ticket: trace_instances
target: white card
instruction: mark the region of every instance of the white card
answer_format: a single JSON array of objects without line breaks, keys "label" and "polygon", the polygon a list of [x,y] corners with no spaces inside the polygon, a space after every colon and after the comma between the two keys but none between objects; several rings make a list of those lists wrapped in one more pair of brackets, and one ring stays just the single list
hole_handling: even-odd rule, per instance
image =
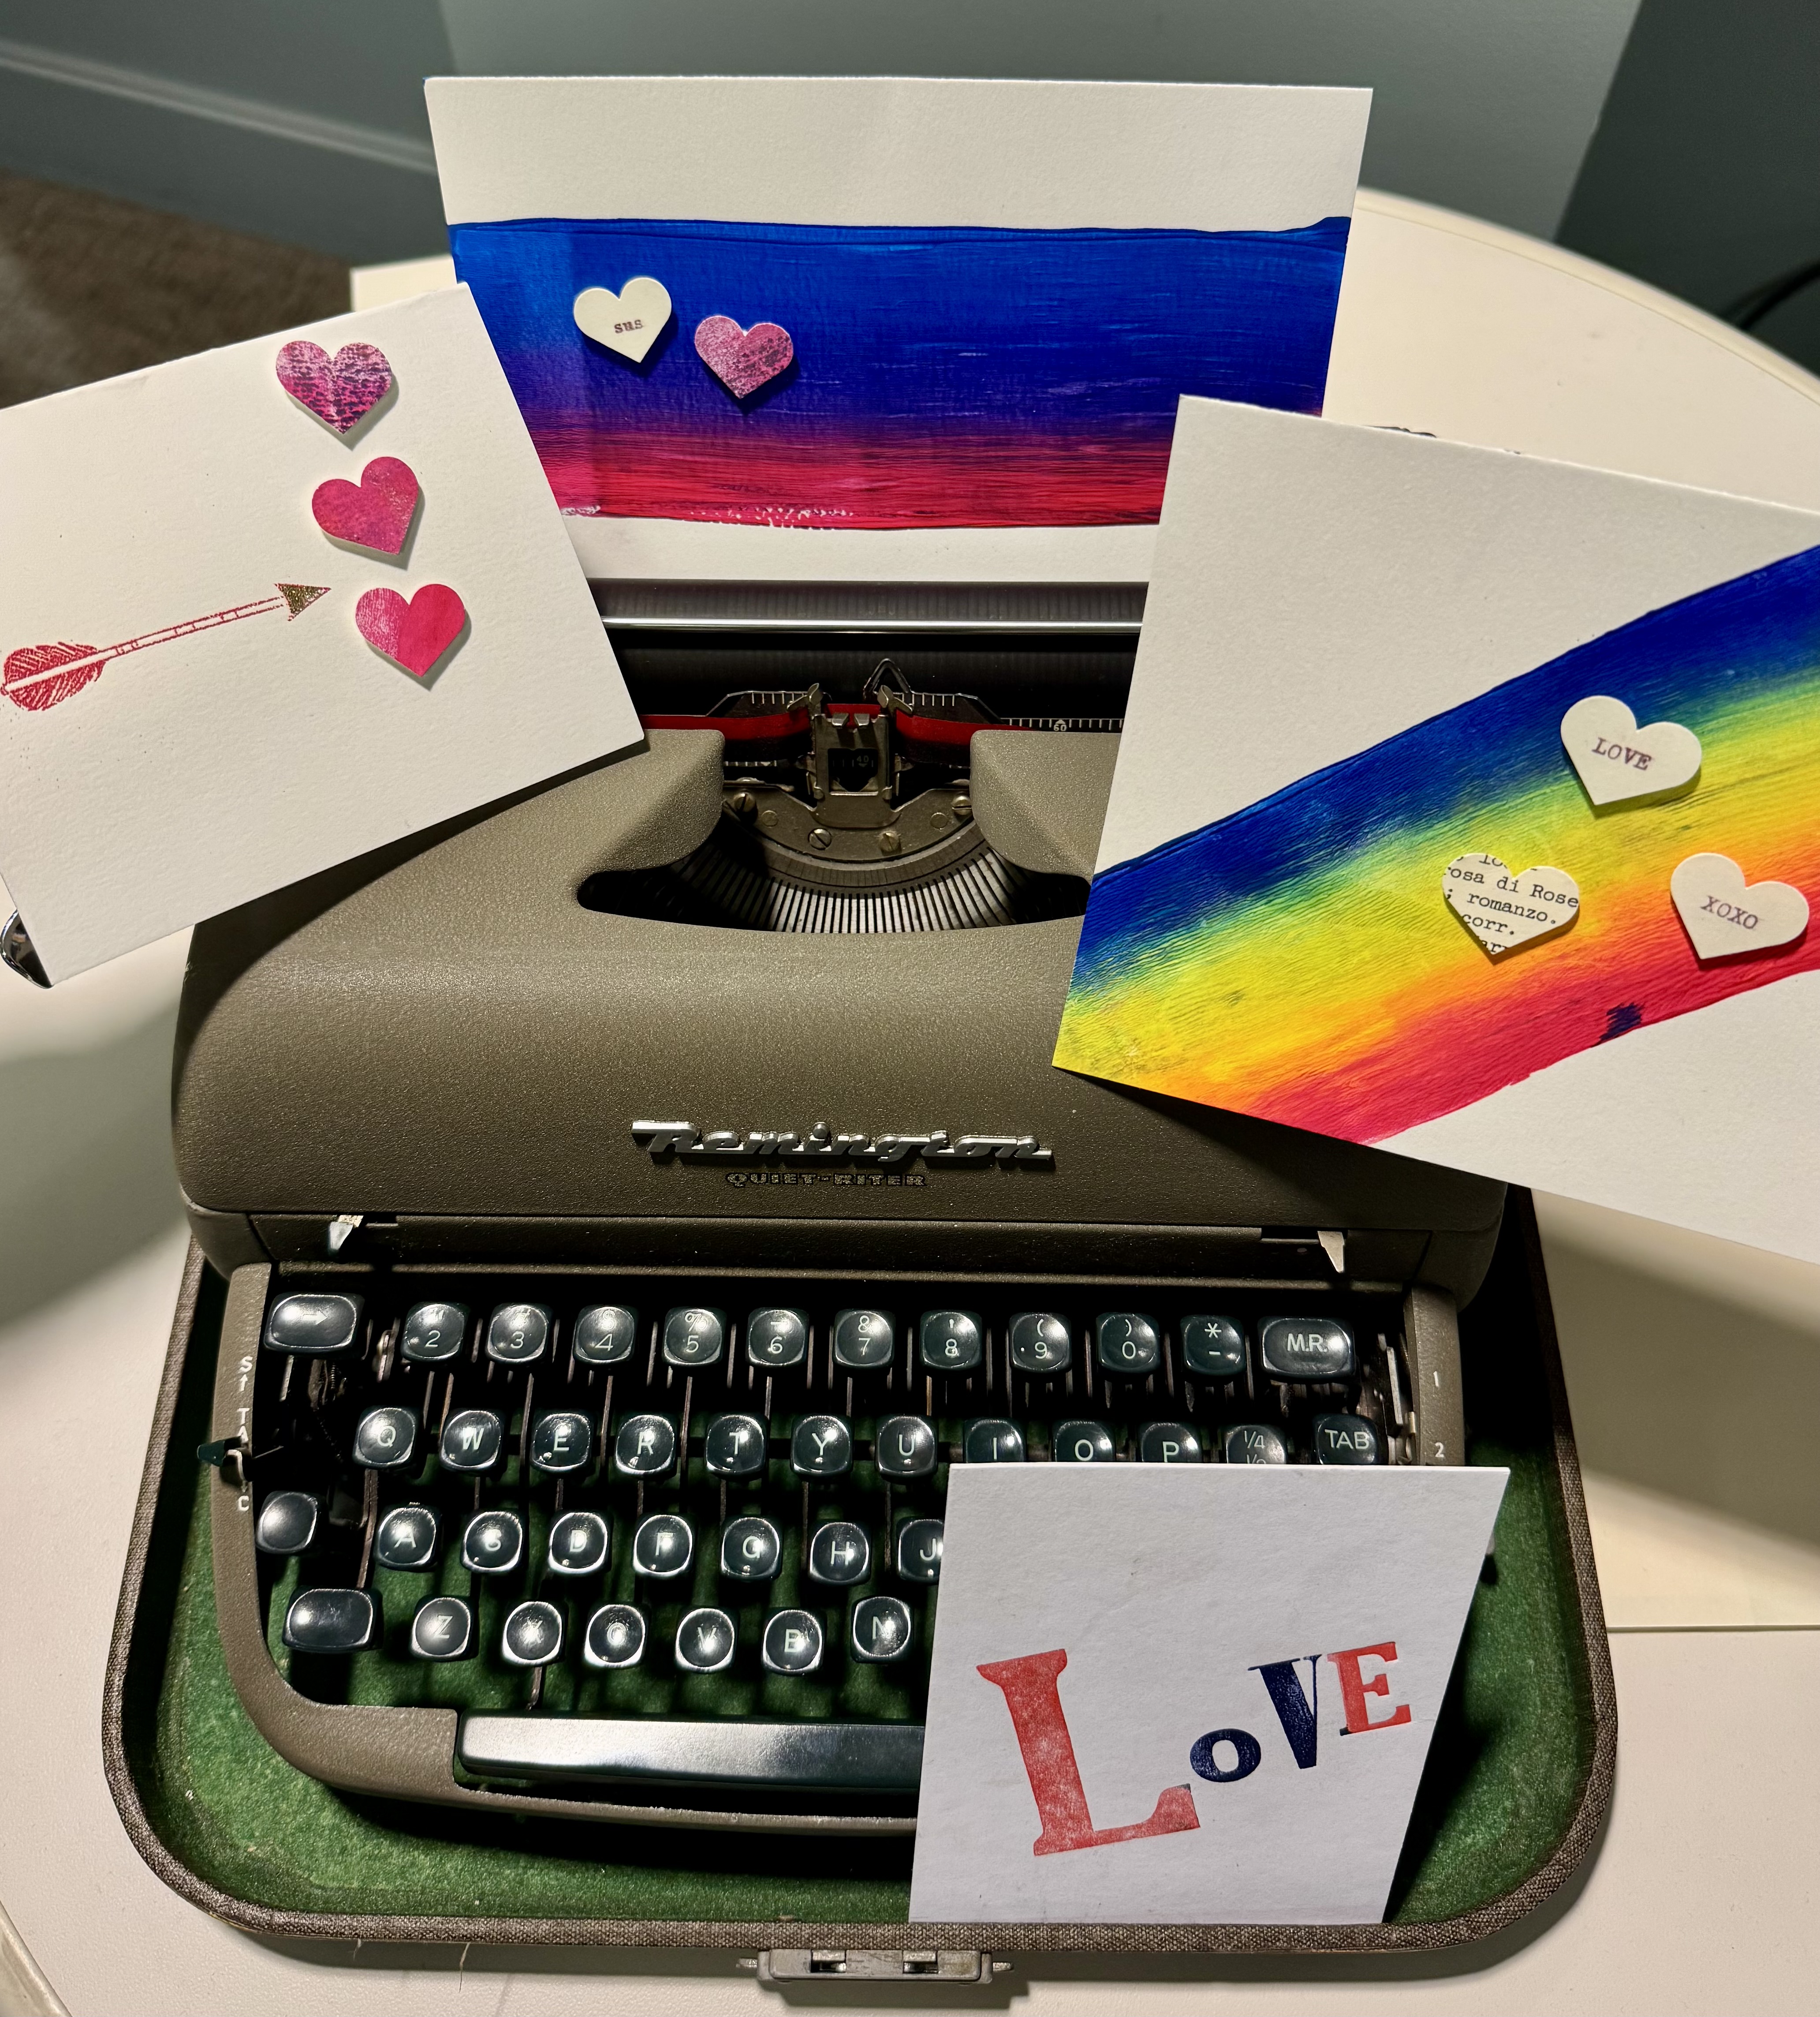
[{"label": "white card", "polygon": [[1056,1062],[1067,1068],[1612,1207],[1810,1259],[1820,1259],[1820,936],[1808,923],[1820,882],[1820,514],[1531,457],[1212,402],[1184,401],[1121,749]]},{"label": "white card", "polygon": [[328,866],[620,749],[639,738],[637,719],[518,413],[467,290],[458,288],[196,356],[0,412],[0,453],[10,474],[0,500],[0,870],[53,982]]},{"label": "white card", "polygon": [[1179,391],[1319,411],[1370,96],[1353,89],[883,78],[432,78],[426,91],[457,272],[472,286],[590,575],[624,578],[1141,581],[1146,576]]},{"label": "white card", "polygon": [[1381,1918],[1435,1721],[1508,1473],[1504,1470],[1134,1465],[956,1467],[950,1480],[909,1917],[912,1921],[1352,1923]]}]

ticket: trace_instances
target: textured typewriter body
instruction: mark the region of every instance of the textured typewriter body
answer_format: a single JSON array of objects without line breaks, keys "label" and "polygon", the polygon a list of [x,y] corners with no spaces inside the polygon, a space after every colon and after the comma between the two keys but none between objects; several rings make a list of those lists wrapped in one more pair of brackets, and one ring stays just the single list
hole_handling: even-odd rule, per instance
[{"label": "textured typewriter body", "polygon": [[464,1804],[699,1826],[900,1832],[913,1828],[926,1677],[940,1586],[942,1499],[952,1465],[973,1462],[1461,1462],[1457,1312],[1488,1263],[1503,1204],[1499,1185],[1060,1073],[1049,1063],[1115,750],[1129,643],[1082,623],[1018,634],[616,636],[649,726],[648,748],[479,819],[216,920],[197,933],[179,1040],[174,1105],[179,1164],[199,1240],[231,1281],[217,1378],[214,1555],[222,1635],[237,1689],[268,1740],[303,1770],[351,1789]]}]

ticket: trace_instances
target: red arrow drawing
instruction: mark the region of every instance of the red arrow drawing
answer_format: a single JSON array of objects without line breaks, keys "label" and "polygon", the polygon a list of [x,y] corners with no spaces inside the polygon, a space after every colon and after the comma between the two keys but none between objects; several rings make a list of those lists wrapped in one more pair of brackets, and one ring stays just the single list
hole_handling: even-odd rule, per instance
[{"label": "red arrow drawing", "polygon": [[326,587],[280,582],[277,595],[217,612],[105,647],[62,642],[22,648],[9,653],[0,671],[0,694],[27,711],[42,711],[74,695],[97,677],[109,661],[128,653],[249,617],[286,610],[290,622],[329,591]]}]

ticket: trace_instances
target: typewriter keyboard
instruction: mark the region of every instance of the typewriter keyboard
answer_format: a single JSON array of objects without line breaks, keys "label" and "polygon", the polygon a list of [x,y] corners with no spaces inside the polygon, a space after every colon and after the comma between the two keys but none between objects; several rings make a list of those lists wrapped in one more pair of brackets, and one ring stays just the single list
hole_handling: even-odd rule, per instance
[{"label": "typewriter keyboard", "polygon": [[459,1763],[477,1781],[558,1780],[913,1795],[942,1550],[944,1488],[955,1463],[1410,1463],[1399,1298],[1336,1289],[1133,1289],[588,1277],[410,1279],[385,1275],[273,1284],[257,1356],[248,1466],[268,1644],[294,1687],[317,1701],[450,1706],[461,1712]]}]

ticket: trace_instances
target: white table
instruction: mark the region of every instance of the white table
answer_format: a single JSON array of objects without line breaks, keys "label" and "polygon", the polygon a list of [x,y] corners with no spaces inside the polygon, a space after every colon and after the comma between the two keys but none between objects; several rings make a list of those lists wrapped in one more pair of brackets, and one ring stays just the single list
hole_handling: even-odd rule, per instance
[{"label": "white table", "polygon": [[[1133,1979],[1109,1961],[1037,1960],[963,2002],[1061,2012],[1778,2012],[1815,2007],[1820,1806],[1820,1488],[1811,1448],[1820,1416],[1820,1270],[1557,1200],[1540,1202],[1612,1635],[1622,1730],[1617,1790],[1607,1838],[1571,1893],[1481,1952],[1407,1964],[1169,1962]],[[255,1940],[208,1919],[161,1886],[128,1844],[102,1779],[99,1737],[103,1665],[182,1244],[172,1232],[0,1330],[0,2011],[74,2011],[335,2012],[757,2011],[777,2001],[721,1957],[308,1949]],[[1820,381],[1696,312],[1555,248],[1423,206],[1362,195],[1331,377],[1329,413],[1820,507]],[[181,969],[177,940],[40,997],[0,974],[0,1090],[15,1113],[104,1082],[111,1103],[163,1098],[154,1058]],[[49,1173],[0,1161],[6,1198],[109,1196],[119,1180],[117,1142],[93,1122],[59,1131],[39,1123]],[[0,1279],[45,1280],[41,1225],[23,1211],[0,1214]],[[445,280],[446,261],[356,275],[360,305]],[[918,2007],[912,1996],[816,1989],[799,2000],[818,2009]],[[161,1193],[150,1177],[119,1209],[158,1217]],[[103,1264],[111,1211],[88,1236]]]}]

